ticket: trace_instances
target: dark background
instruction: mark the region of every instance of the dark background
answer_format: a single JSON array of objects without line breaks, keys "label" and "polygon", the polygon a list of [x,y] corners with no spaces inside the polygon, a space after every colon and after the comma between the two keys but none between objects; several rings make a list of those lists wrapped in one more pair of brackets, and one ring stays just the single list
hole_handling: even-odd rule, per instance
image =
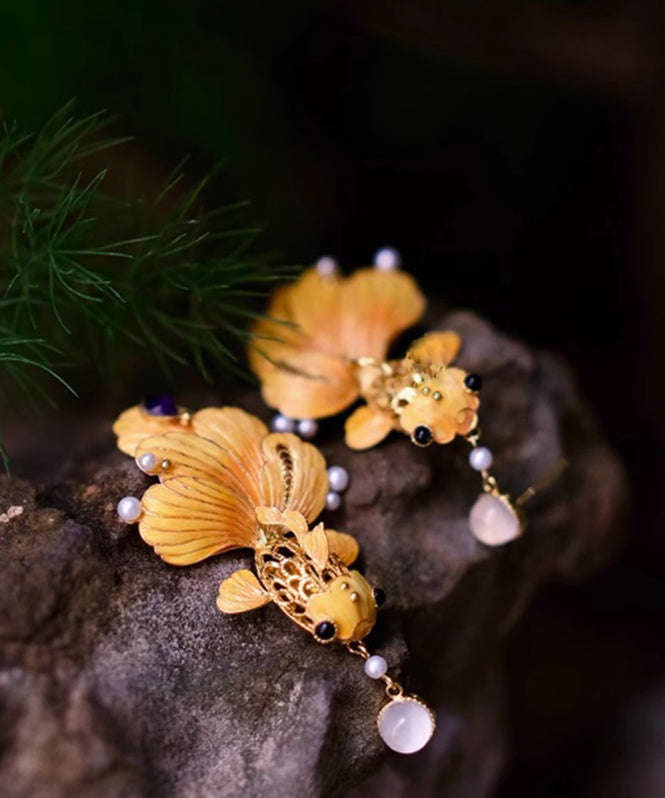
[{"label": "dark background", "polygon": [[393,244],[430,295],[479,311],[505,330],[567,357],[608,436],[623,457],[634,488],[634,513],[626,549],[614,566],[585,586],[552,587],[541,595],[510,646],[512,758],[500,796],[624,795],[620,785],[665,752],[665,690],[663,496],[660,467],[665,436],[662,377],[665,222],[665,26],[658,2],[552,2],[506,3],[364,0],[353,2],[167,2],[118,0],[61,4],[26,0],[0,8],[0,110],[30,129],[73,96],[84,114],[104,107],[119,115],[118,132],[136,135],[133,153],[138,184],[151,182],[190,152],[194,178],[228,156],[228,166],[209,195],[210,203],[230,197],[252,199],[254,217],[266,227],[260,245],[284,262],[307,263],[328,252],[349,268],[366,263],[379,245]]}]

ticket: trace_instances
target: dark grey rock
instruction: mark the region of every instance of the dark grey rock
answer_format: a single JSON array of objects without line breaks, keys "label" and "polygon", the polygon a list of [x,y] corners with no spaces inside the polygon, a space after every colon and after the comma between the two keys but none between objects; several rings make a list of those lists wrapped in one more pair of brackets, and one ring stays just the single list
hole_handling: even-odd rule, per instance
[{"label": "dark grey rock", "polygon": [[[374,721],[382,702],[381,688],[363,675],[361,661],[339,648],[321,647],[272,606],[239,616],[223,616],[214,608],[218,583],[239,567],[251,565],[251,554],[238,551],[183,570],[163,564],[115,515],[116,500],[129,493],[138,495],[150,481],[113,447],[109,418],[84,425],[85,436],[67,441],[69,456],[33,482],[0,479],[0,588],[5,610],[0,616],[0,782],[8,798],[52,796],[303,796],[438,796],[480,798],[490,794],[504,759],[502,650],[537,586],[552,578],[582,579],[599,569],[615,551],[626,501],[624,476],[565,370],[557,361],[502,336],[472,314],[457,313],[446,320],[465,337],[460,364],[483,375],[481,418],[484,440],[492,449],[501,486],[519,494],[564,453],[571,468],[528,506],[528,528],[523,538],[501,549],[487,550],[469,532],[466,515],[479,491],[478,476],[467,465],[468,446],[462,441],[421,451],[398,435],[368,453],[349,452],[340,440],[340,421],[324,425],[322,445],[329,462],[345,466],[353,477],[341,510],[331,516],[331,526],[357,534],[362,550],[361,566],[371,582],[385,588],[389,600],[368,643],[387,657],[392,672],[436,708],[440,720],[434,741],[420,754],[403,758],[386,751]],[[28,440],[17,461],[29,462],[32,442]],[[256,395],[241,403],[251,410],[259,407]]]}]

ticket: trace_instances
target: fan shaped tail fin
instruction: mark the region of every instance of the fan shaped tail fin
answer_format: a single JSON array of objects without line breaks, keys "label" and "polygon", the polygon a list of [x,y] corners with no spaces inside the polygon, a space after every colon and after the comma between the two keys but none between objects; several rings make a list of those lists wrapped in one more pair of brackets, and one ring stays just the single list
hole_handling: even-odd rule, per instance
[{"label": "fan shaped tail fin", "polygon": [[144,541],[149,544],[162,559],[174,565],[188,565],[229,550],[256,546],[258,530],[252,505],[235,489],[217,481],[203,477],[191,476],[179,476],[149,487],[142,499],[142,514],[139,520],[139,532]]},{"label": "fan shaped tail fin", "polygon": [[301,513],[310,524],[323,510],[329,485],[325,460],[320,452],[312,445],[289,433],[276,433],[270,435],[264,440],[262,448],[265,462],[262,475],[263,504],[283,510],[291,510]]},{"label": "fan shaped tail fin", "polygon": [[390,344],[398,334],[416,322],[424,312],[425,300],[412,278],[403,272],[384,272],[373,269],[361,269],[347,279],[334,276],[322,276],[314,268],[304,272],[296,282],[276,292],[268,310],[269,318],[259,321],[254,329],[249,354],[250,365],[261,380],[263,396],[267,403],[289,416],[301,418],[335,415],[352,403],[359,395],[353,360],[362,357],[384,360]]}]

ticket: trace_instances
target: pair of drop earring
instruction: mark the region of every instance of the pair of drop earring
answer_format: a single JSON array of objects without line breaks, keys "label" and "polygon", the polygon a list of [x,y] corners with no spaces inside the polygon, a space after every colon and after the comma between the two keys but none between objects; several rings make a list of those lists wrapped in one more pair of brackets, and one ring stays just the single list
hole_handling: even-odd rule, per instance
[{"label": "pair of drop earring", "polygon": [[324,458],[315,446],[291,432],[293,418],[301,419],[297,429],[311,436],[317,419],[340,412],[360,398],[365,401],[345,422],[345,440],[351,449],[364,450],[381,442],[393,429],[406,433],[417,446],[446,443],[461,435],[471,444],[470,465],[482,475],[483,492],[470,511],[470,530],[484,544],[497,546],[518,537],[524,528],[521,505],[534,488],[515,501],[500,491],[491,471],[492,453],[480,443],[477,416],[481,378],[451,364],[462,344],[456,332],[432,332],[415,342],[402,360],[386,360],[387,351],[395,336],[416,322],[424,312],[425,300],[412,278],[397,269],[396,256],[386,249],[377,257],[375,268],[359,270],[348,279],[341,278],[332,259],[323,259],[294,283],[275,292],[266,318],[254,327],[248,360],[261,382],[264,400],[280,412],[272,434],[259,419],[233,407],[207,408],[192,414],[168,397],[153,398],[124,412],[114,424],[120,450],[134,458],[140,470],[159,479],[140,498],[126,497],[118,503],[118,513],[126,523],[138,523],[140,535],[165,562],[187,566],[232,549],[252,548],[256,572],[240,569],[221,583],[216,603],[222,613],[240,613],[273,603],[321,644],[338,642],[363,659],[366,675],[383,683],[387,700],[377,716],[379,734],[390,748],[404,754],[422,749],[435,730],[435,716],[426,704],[388,676],[385,658],[369,652],[363,641],[372,629],[385,595],[351,567],[360,550],[354,536],[315,523],[330,494],[331,482]]}]

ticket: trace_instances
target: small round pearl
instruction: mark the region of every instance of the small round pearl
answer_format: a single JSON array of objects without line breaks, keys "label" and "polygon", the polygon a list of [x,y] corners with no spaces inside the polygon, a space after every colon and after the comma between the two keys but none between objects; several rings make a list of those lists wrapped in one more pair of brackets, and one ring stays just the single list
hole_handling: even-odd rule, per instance
[{"label": "small round pearl", "polygon": [[319,274],[323,276],[333,276],[338,270],[338,262],[332,256],[323,256],[317,260],[315,267]]},{"label": "small round pearl", "polygon": [[273,432],[284,433],[288,433],[293,432],[295,425],[294,420],[281,414],[276,414],[271,420],[270,427]]},{"label": "small round pearl", "polygon": [[386,247],[377,251],[374,256],[374,266],[379,270],[383,270],[387,271],[399,269],[401,262],[401,257],[398,251],[390,247]]},{"label": "small round pearl", "polygon": [[387,673],[387,662],[381,655],[372,655],[365,661],[364,668],[366,675],[373,679],[379,679]]},{"label": "small round pearl", "polygon": [[157,459],[156,455],[151,452],[145,452],[138,458],[137,463],[139,468],[145,473],[150,474],[154,472],[157,464]]},{"label": "small round pearl", "polygon": [[121,519],[128,523],[133,523],[138,520],[141,514],[141,504],[139,500],[131,496],[126,496],[117,504],[117,513]]},{"label": "small round pearl", "polygon": [[378,727],[380,735],[388,747],[399,753],[408,754],[414,753],[424,747],[434,734],[435,722],[432,714],[428,707],[419,701],[411,698],[403,698],[392,701],[381,710],[378,719]]},{"label": "small round pearl", "polygon": [[326,509],[330,511],[334,511],[338,510],[341,505],[341,496],[337,493],[333,491],[329,491],[326,496]]},{"label": "small round pearl", "polygon": [[297,424],[297,431],[300,436],[304,438],[313,438],[316,434],[318,430],[318,425],[315,419],[302,419]]},{"label": "small round pearl", "polygon": [[493,460],[493,456],[490,450],[487,447],[481,446],[473,449],[472,450],[469,455],[469,462],[472,468],[478,472],[487,470],[492,466]]},{"label": "small round pearl", "polygon": [[347,470],[340,466],[331,466],[328,470],[329,487],[333,491],[340,493],[345,491],[349,484],[349,476]]}]

